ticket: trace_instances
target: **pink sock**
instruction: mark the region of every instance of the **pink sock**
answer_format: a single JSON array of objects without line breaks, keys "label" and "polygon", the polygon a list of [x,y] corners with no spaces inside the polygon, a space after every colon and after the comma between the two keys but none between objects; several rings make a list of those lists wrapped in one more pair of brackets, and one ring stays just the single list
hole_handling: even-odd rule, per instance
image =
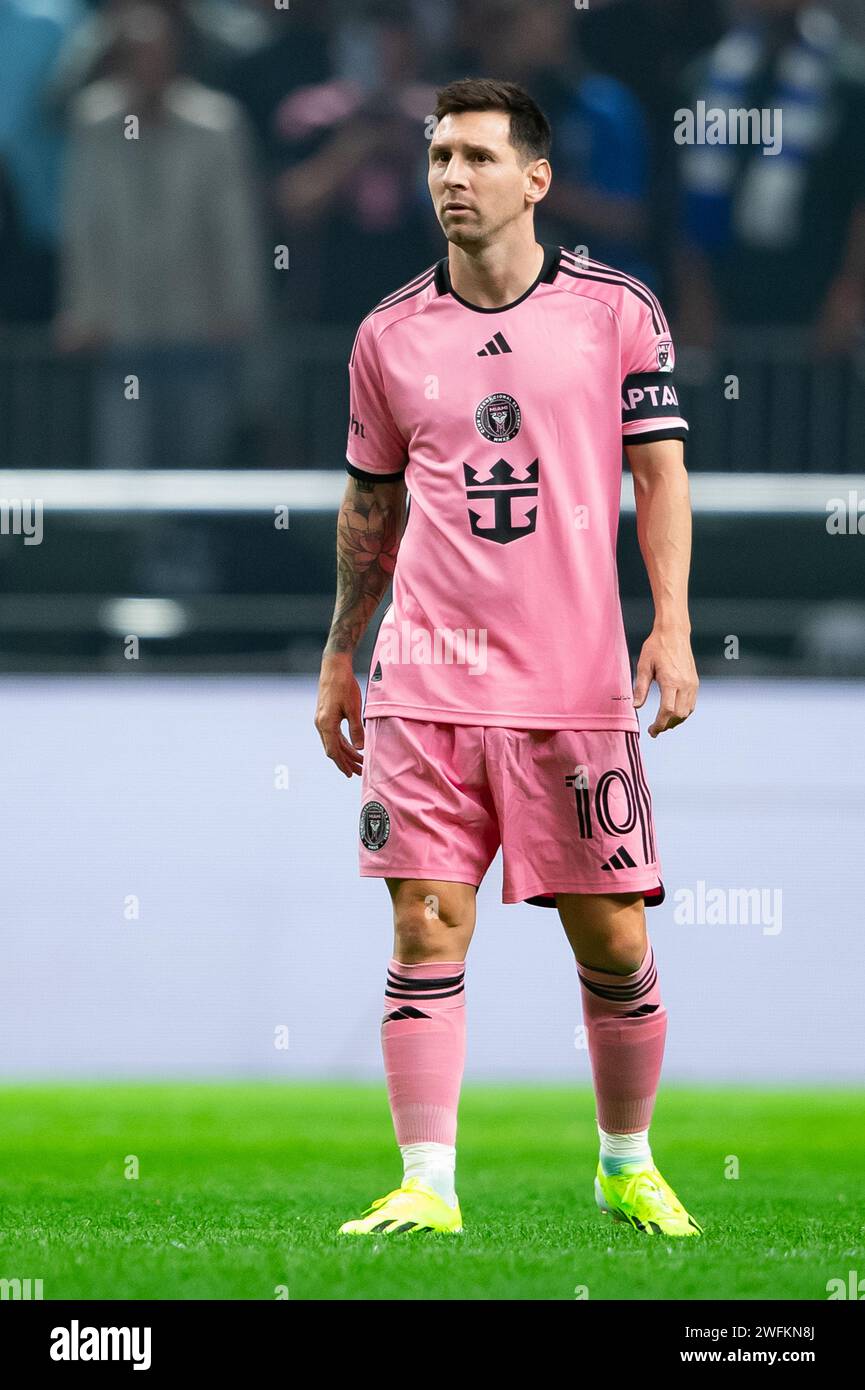
[{"label": "pink sock", "polygon": [[591,969],[577,962],[597,1107],[597,1122],[604,1131],[611,1133],[632,1133],[649,1128],[659,1083],[667,1028],[667,1012],[661,1000],[652,945],[648,944],[645,956],[638,970],[627,976]]},{"label": "pink sock", "polygon": [[406,964],[390,958],[385,993],[385,1009],[381,1027],[382,1052],[397,1145],[431,1142],[455,1145],[457,1113],[465,1056],[466,1029],[465,1024],[464,961],[440,961]]}]

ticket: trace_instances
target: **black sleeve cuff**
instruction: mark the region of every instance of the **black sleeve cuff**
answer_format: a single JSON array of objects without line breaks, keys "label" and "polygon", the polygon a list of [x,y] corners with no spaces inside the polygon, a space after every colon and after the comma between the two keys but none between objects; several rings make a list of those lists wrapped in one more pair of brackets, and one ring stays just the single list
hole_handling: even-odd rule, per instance
[{"label": "black sleeve cuff", "polygon": [[388,473],[381,473],[364,470],[346,461],[345,468],[350,475],[360,480],[375,483],[397,482],[403,479],[405,472],[405,467],[396,472]]},{"label": "black sleeve cuff", "polygon": [[688,429],[679,425],[638,433],[630,433],[623,436],[623,445],[654,442],[669,439],[676,439],[685,442],[688,438]]}]

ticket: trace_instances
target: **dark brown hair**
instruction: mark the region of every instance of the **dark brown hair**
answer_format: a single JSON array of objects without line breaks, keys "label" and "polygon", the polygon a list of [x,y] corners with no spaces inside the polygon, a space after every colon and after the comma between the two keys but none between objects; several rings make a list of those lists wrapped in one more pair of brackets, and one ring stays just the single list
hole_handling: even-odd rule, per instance
[{"label": "dark brown hair", "polygon": [[523,164],[534,159],[549,158],[551,146],[551,129],[547,119],[537,104],[525,89],[517,83],[477,77],[466,77],[452,82],[439,91],[434,114],[437,122],[445,115],[465,111],[504,110],[510,113],[510,142],[516,148]]}]

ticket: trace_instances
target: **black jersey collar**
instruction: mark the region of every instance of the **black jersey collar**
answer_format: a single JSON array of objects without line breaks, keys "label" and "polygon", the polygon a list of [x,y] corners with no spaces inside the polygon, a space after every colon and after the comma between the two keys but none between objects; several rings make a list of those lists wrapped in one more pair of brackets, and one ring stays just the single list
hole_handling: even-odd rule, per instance
[{"label": "black jersey collar", "polygon": [[516,299],[505,305],[488,307],[475,305],[463,298],[454,290],[450,279],[448,257],[442,258],[435,266],[435,287],[439,295],[449,294],[461,305],[476,312],[491,314],[504,312],[516,306],[529,296],[540,283],[550,283],[558,272],[562,247],[554,244],[538,243],[544,246],[545,255],[539,274],[530,286]]}]

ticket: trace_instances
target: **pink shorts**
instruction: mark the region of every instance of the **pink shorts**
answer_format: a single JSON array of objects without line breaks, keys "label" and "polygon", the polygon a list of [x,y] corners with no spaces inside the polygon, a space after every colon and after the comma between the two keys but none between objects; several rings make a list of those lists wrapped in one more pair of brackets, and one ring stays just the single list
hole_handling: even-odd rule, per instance
[{"label": "pink shorts", "polygon": [[656,849],[650,796],[640,754],[638,732],[609,730],[531,730],[428,722],[390,715],[366,719],[361,796],[359,863],[361,876],[447,880],[480,885],[500,845],[503,852],[503,903],[526,901],[554,908],[556,893],[643,892],[647,905],[657,905],[665,898]]}]

